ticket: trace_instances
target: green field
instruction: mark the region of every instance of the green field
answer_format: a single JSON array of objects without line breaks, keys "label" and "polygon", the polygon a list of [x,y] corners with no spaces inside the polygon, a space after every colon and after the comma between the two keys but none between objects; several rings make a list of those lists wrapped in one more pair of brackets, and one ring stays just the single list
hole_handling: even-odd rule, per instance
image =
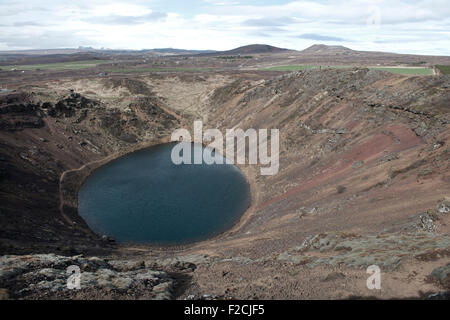
[{"label": "green field", "polygon": [[[390,72],[395,74],[416,75],[433,75],[433,70],[429,68],[413,68],[391,67],[369,67],[369,69],[373,69],[385,71]],[[260,69],[267,71],[297,71],[304,70],[319,69],[319,66],[307,65],[288,65],[284,66],[277,66],[266,68]],[[327,68],[334,68],[339,69],[352,68],[349,66],[322,66],[321,65],[322,69]]]},{"label": "green field", "polygon": [[109,60],[86,60],[82,61],[77,61],[69,62],[55,63],[41,64],[25,65],[3,66],[0,67],[3,70],[14,70],[12,69],[21,70],[34,70],[38,69],[43,70],[72,70],[90,68],[95,67],[100,64],[105,63],[112,62]]},{"label": "green field", "polygon": [[199,68],[192,67],[194,68],[179,67],[169,68],[171,67],[163,68],[157,68],[150,67],[146,68],[137,68],[121,69],[117,69],[111,70],[111,72],[118,73],[130,73],[151,72],[174,72],[195,71],[209,71],[214,70],[213,68],[209,68],[205,67],[203,68],[197,67]]},{"label": "green field", "polygon": [[437,65],[436,67],[439,69],[442,74],[450,74],[450,65]]}]

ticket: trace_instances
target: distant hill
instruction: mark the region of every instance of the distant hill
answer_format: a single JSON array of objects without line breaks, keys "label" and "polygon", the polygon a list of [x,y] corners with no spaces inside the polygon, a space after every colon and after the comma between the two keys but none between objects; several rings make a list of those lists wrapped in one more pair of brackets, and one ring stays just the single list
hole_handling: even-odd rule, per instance
[{"label": "distant hill", "polygon": [[253,45],[248,45],[236,48],[231,50],[218,52],[216,52],[222,55],[238,55],[249,54],[268,53],[275,53],[289,50],[285,49],[268,45],[262,44],[251,44]]},{"label": "distant hill", "polygon": [[315,44],[301,51],[302,53],[313,54],[327,54],[352,53],[356,51],[340,45],[331,46],[322,44]]}]

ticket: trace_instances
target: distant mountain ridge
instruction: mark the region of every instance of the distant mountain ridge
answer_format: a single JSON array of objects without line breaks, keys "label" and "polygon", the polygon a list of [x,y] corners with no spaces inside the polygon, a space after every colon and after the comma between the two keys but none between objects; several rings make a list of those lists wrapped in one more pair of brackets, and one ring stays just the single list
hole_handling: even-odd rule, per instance
[{"label": "distant mountain ridge", "polygon": [[157,48],[153,49],[143,50],[146,52],[168,54],[186,55],[193,54],[212,53],[218,52],[214,50],[191,50],[185,49],[167,48]]},{"label": "distant mountain ridge", "polygon": [[337,45],[315,44],[302,50],[296,50],[277,47],[265,44],[251,44],[228,50],[219,51],[213,50],[196,50],[172,48],[159,48],[135,50],[121,49],[111,49],[105,48],[97,49],[90,47],[51,49],[17,50],[9,51],[0,51],[0,65],[32,64],[65,62],[89,60],[98,60],[119,59],[123,60],[144,59],[160,56],[183,57],[192,56],[203,57],[250,56],[260,54],[267,56],[274,55],[274,58],[283,58],[284,53],[290,58],[289,63],[294,63],[301,64],[321,61],[326,64],[335,63],[347,63],[346,59],[351,58],[356,59],[361,63],[378,63],[377,59],[390,57],[397,64],[403,63],[417,57],[416,63],[421,62],[422,66],[425,60],[429,64],[448,64],[446,56],[430,56],[407,54],[403,54],[375,51],[364,51],[354,50],[341,45]]}]

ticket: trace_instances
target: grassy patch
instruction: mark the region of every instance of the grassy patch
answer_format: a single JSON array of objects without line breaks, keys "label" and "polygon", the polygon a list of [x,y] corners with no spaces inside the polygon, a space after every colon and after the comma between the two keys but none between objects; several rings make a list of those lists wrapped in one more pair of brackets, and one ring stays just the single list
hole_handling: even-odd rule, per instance
[{"label": "grassy patch", "polygon": [[117,69],[111,70],[111,72],[120,73],[130,73],[149,72],[173,72],[194,71],[208,71],[215,70],[212,68],[185,68],[181,67],[177,68],[154,68],[151,67],[147,68],[137,68],[121,69]]},{"label": "grassy patch", "polygon": [[34,70],[38,69],[43,70],[63,70],[82,69],[95,67],[100,64],[105,63],[112,62],[109,60],[86,60],[82,61],[77,61],[57,63],[40,64],[26,65],[2,66],[2,70],[14,70],[12,69],[21,70]]},{"label": "grassy patch", "polygon": [[437,65],[436,68],[438,68],[442,74],[450,74],[450,65]]}]

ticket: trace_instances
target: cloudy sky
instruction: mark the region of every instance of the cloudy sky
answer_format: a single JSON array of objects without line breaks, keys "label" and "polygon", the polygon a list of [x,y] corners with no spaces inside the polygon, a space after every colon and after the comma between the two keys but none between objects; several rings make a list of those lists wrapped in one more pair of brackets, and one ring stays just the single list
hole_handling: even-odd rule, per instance
[{"label": "cloudy sky", "polygon": [[0,50],[63,48],[83,46],[117,49],[171,48],[225,50],[252,43],[264,43],[281,47],[301,50],[313,44],[343,45],[358,50],[370,50],[424,54],[450,55],[450,0],[367,0],[303,1],[281,0],[140,0],[117,1],[89,0],[0,0]]}]

